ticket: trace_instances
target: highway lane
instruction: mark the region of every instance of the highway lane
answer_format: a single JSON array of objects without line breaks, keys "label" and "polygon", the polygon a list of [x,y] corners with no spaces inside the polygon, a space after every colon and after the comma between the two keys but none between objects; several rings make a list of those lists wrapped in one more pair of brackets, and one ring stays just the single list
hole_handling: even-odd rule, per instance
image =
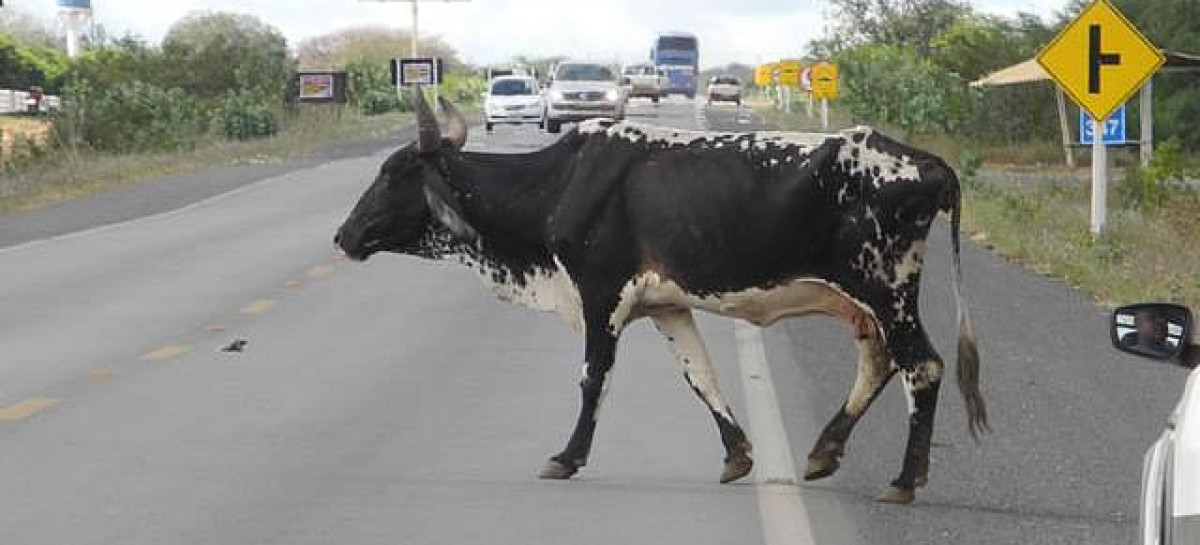
[{"label": "highway lane", "polygon": [[[561,447],[576,412],[581,339],[553,317],[498,303],[466,271],[391,255],[352,265],[330,256],[329,238],[384,156],[376,154],[293,171],[177,212],[0,251],[0,468],[0,533],[11,543],[644,543],[758,543],[764,541],[753,484],[716,485],[722,452],[707,414],[686,388],[663,344],[645,323],[636,324],[625,337],[591,463],[574,482],[543,482],[534,478],[544,458]],[[981,338],[986,388],[997,433],[976,446],[966,435],[960,399],[948,380],[938,415],[932,482],[908,508],[872,502],[899,468],[906,414],[900,388],[894,384],[860,425],[837,476],[797,488],[818,543],[1129,543],[1135,531],[1137,483],[1142,449],[1156,436],[1181,387],[1181,370],[1119,355],[1108,347],[1104,312],[1082,295],[969,246],[965,257],[969,299]],[[813,317],[766,329],[766,350],[797,472],[803,474],[805,453],[854,380],[851,344],[841,325]],[[676,101],[631,108],[631,119],[674,126],[739,130],[759,126],[748,112]],[[952,337],[945,229],[933,232],[923,311],[940,351],[947,355]],[[735,413],[747,419],[732,322],[708,317],[700,321]],[[500,127],[493,134],[473,133],[470,148],[521,152],[552,140],[529,128]],[[219,351],[237,338],[248,341],[243,352]]]}]

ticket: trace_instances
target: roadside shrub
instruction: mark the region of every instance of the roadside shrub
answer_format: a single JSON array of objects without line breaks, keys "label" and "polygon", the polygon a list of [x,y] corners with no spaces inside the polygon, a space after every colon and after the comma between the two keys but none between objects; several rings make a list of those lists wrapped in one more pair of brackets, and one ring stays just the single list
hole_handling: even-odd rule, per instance
[{"label": "roadside shrub", "polygon": [[402,109],[407,101],[401,99],[394,90],[382,91],[376,90],[372,90],[359,97],[358,105],[361,112],[365,115],[378,115]]},{"label": "roadside shrub", "polygon": [[958,175],[962,183],[966,185],[973,185],[976,181],[977,174],[983,163],[982,155],[976,151],[968,148],[962,150],[959,156]]},{"label": "roadside shrub", "polygon": [[246,91],[229,91],[222,103],[213,113],[214,123],[226,138],[242,140],[270,136],[278,133],[279,125],[275,115],[266,99],[257,93]]},{"label": "roadside shrub", "polygon": [[1129,207],[1150,210],[1160,207],[1172,194],[1186,189],[1185,178],[1185,165],[1181,141],[1174,137],[1156,146],[1150,165],[1144,168],[1133,166],[1127,168],[1124,182],[1117,189],[1119,195]]},{"label": "roadside shrub", "polygon": [[205,129],[204,117],[200,106],[195,99],[177,88],[168,90],[138,81],[121,83],[105,89],[95,89],[85,81],[80,81],[66,89],[63,98],[63,109],[55,116],[56,141],[76,144],[84,144],[96,150],[123,152],[151,151],[190,148]]},{"label": "roadside shrub", "polygon": [[451,74],[445,76],[443,84],[439,90],[447,99],[458,105],[474,105],[481,101],[482,95],[487,89],[487,82],[481,78],[465,75]]}]

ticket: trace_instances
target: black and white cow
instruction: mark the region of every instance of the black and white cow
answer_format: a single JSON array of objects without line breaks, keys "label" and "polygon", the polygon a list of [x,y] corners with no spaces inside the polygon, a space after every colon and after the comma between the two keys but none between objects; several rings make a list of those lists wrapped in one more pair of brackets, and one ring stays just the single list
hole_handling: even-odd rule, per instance
[{"label": "black and white cow", "polygon": [[933,419],[944,365],[919,320],[918,295],[927,234],[938,211],[950,212],[959,321],[958,377],[972,435],[987,429],[986,411],[978,386],[978,355],[962,301],[959,256],[960,187],[952,170],[939,158],[895,142],[865,127],[834,135],[690,132],[608,120],[587,121],[544,150],[519,155],[463,152],[468,127],[451,103],[441,102],[450,120],[444,137],[428,104],[418,99],[419,139],[391,155],[336,235],[335,243],[350,259],[361,260],[380,250],[462,262],[476,269],[501,298],[563,315],[583,330],[586,340],[581,412],[565,448],[546,463],[541,478],[567,479],[586,464],[621,331],[634,319],[651,317],[681,363],[686,381],[712,412],[727,454],[720,482],[737,480],[751,471],[750,443],[721,396],[715,374],[693,320],[692,308],[766,325],[785,317],[819,312],[843,318],[850,326],[859,348],[857,378],[843,406],[824,429],[808,457],[807,480],[834,474],[852,428],[889,380],[900,373],[910,402],[909,436],[901,472],[881,499],[894,502],[912,502],[915,488],[927,482]]}]

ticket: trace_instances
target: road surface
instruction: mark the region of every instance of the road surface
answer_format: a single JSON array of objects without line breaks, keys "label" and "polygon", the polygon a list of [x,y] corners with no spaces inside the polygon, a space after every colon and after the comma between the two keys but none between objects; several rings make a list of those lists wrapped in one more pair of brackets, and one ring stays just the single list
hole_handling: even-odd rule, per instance
[{"label": "road surface", "polygon": [[[398,256],[379,256],[362,265],[339,261],[329,252],[332,234],[386,155],[374,153],[278,171],[245,186],[227,169],[193,177],[193,183],[238,189],[178,194],[123,208],[119,198],[103,196],[71,203],[78,214],[95,209],[95,225],[189,203],[182,209],[76,232],[61,210],[0,218],[8,235],[0,252],[0,530],[4,544],[190,543],[369,544],[687,543],[1132,543],[1142,451],[1159,431],[1182,386],[1183,370],[1119,355],[1108,346],[1105,313],[1083,295],[968,245],[964,258],[969,297],[983,351],[985,387],[996,433],[975,445],[966,434],[961,401],[948,380],[938,417],[931,482],[912,506],[881,505],[872,501],[899,469],[907,415],[899,386],[893,385],[857,429],[839,474],[822,482],[774,487],[787,502],[764,499],[761,471],[740,484],[716,485],[723,453],[708,415],[684,384],[666,348],[646,323],[636,323],[624,337],[590,465],[572,482],[540,482],[535,475],[546,457],[560,449],[576,416],[582,340],[556,318],[497,302],[465,270]],[[841,324],[820,318],[786,321],[762,332],[760,345],[729,320],[706,316],[700,321],[735,413],[755,426],[764,419],[747,411],[778,406],[782,433],[756,438],[759,462],[790,448],[795,473],[803,475],[804,456],[853,381],[853,348]],[[664,125],[740,130],[761,126],[748,111],[676,101],[632,106],[631,118]],[[946,228],[934,232],[922,310],[938,347],[947,355],[952,337]],[[494,134],[472,133],[470,148],[520,152],[552,141],[532,128],[499,127]],[[766,375],[778,396],[765,401],[742,390]],[[755,347],[766,355],[766,370],[745,378]]]}]

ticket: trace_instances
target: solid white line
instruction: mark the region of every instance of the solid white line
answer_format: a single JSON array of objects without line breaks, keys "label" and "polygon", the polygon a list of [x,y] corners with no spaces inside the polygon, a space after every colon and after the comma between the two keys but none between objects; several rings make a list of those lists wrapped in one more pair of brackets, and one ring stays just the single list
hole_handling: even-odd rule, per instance
[{"label": "solid white line", "polygon": [[815,542],[807,511],[799,494],[792,456],[764,349],[761,331],[758,327],[737,320],[735,328],[739,364],[747,407],[749,433],[752,441],[755,464],[754,475],[763,530],[766,545],[810,545]]}]

